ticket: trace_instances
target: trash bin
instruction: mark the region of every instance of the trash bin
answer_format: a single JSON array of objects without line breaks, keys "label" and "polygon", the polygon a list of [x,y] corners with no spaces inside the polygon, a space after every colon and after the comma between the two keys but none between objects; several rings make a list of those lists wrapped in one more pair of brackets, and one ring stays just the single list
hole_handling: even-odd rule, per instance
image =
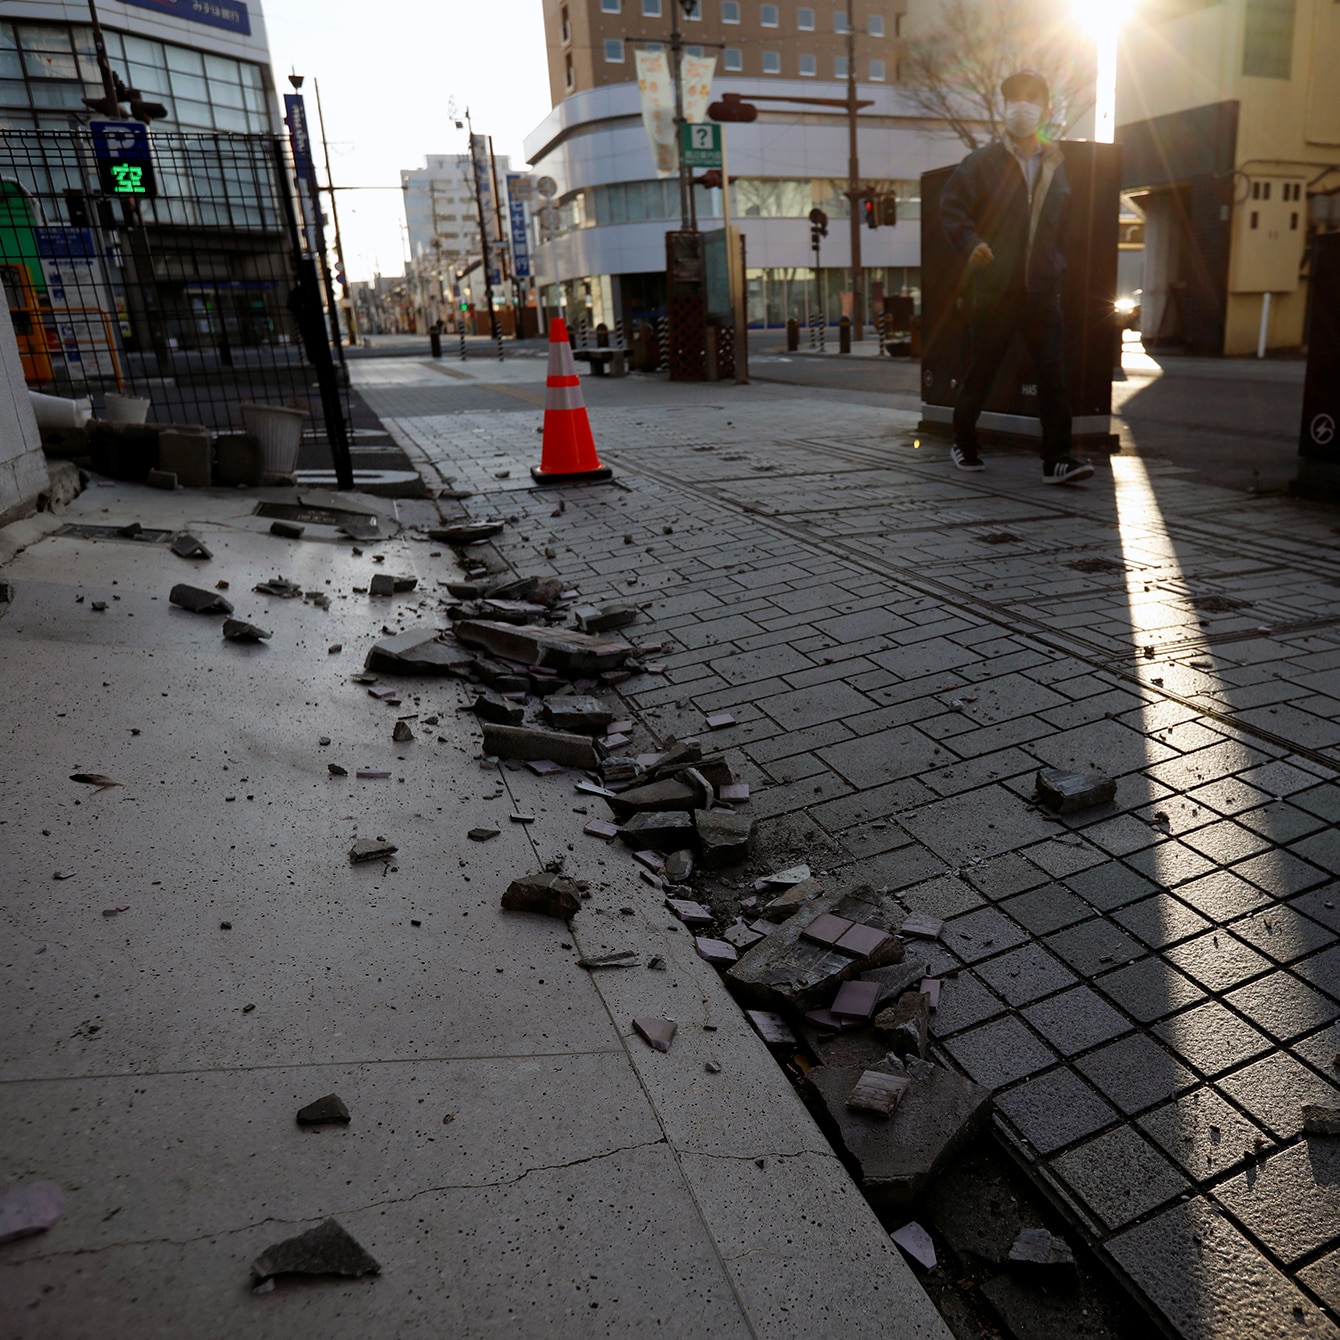
[{"label": "trash bin", "polygon": [[265,472],[290,475],[296,469],[304,421],[309,416],[306,410],[278,406],[244,403],[242,407],[243,420],[248,431],[258,439],[262,448]]},{"label": "trash bin", "polygon": [[440,325],[435,325],[429,330],[430,340],[430,347],[431,357],[439,360],[442,356],[442,337]]},{"label": "trash bin", "polygon": [[786,324],[787,352],[797,351],[799,347],[799,321],[795,318],[790,318]]}]

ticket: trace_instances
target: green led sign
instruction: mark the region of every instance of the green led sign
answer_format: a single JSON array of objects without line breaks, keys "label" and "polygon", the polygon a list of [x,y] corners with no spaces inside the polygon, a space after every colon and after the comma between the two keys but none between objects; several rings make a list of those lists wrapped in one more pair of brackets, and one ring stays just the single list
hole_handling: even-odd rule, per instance
[{"label": "green led sign", "polygon": [[109,164],[109,172],[114,183],[113,192],[117,194],[145,194],[144,171],[143,166],[123,163]]},{"label": "green led sign", "polygon": [[107,195],[124,197],[153,197],[157,194],[148,127],[138,122],[93,121],[90,126],[100,185]]}]

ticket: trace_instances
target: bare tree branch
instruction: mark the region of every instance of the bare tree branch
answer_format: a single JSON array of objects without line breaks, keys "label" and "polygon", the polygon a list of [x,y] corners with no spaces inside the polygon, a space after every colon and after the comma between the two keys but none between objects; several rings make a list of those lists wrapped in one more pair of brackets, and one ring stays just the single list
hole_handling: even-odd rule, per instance
[{"label": "bare tree branch", "polygon": [[917,107],[929,118],[939,120],[971,150],[999,136],[1003,129],[1003,101],[999,87],[1006,76],[1023,68],[1038,70],[1047,80],[1052,98],[1050,134],[1059,139],[1094,105],[1094,50],[1068,19],[1065,6],[1037,0],[941,0],[935,25],[911,38],[901,66],[903,84]]}]

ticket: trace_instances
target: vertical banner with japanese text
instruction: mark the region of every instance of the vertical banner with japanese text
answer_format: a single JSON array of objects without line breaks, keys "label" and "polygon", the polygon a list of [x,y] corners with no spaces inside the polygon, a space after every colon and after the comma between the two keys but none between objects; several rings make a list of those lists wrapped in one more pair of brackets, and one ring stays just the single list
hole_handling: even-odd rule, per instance
[{"label": "vertical banner with japanese text", "polygon": [[[668,177],[677,174],[679,163],[674,120],[675,114],[673,85],[667,54],[663,51],[638,50],[635,54],[643,120],[651,147],[658,177]],[[717,58],[685,55],[681,63],[681,85],[684,117],[689,122],[700,122],[705,119]]]}]

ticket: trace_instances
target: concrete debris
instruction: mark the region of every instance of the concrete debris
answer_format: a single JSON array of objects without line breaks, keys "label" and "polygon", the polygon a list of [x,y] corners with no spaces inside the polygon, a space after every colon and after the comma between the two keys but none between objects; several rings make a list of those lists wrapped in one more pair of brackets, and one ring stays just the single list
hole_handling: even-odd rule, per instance
[{"label": "concrete debris", "polygon": [[429,539],[455,546],[472,545],[502,533],[505,524],[501,522],[474,522],[472,523],[460,523],[444,527],[429,529],[427,533]]},{"label": "concrete debris", "polygon": [[[887,932],[902,913],[892,897],[879,894],[869,885],[862,885],[849,892],[835,891],[814,899],[801,914],[792,917],[746,953],[728,975],[729,986],[751,1006],[788,1009],[800,1014],[830,1003],[840,983],[864,971],[903,960],[904,946]],[[859,960],[827,943],[805,938],[803,934],[820,915],[841,916],[849,925],[864,924],[886,937],[871,959]]]},{"label": "concrete debris", "polygon": [[890,1116],[912,1081],[904,1077],[877,1070],[867,1070],[861,1074],[846,1100],[847,1107],[885,1117]]},{"label": "concrete debris", "polygon": [[1054,768],[1041,768],[1035,777],[1039,802],[1055,813],[1068,814],[1113,801],[1116,793],[1116,780],[1098,775],[1077,774]]},{"label": "concrete debris", "polygon": [[501,905],[505,910],[533,912],[569,921],[580,908],[579,890],[573,882],[559,875],[545,872],[525,876],[512,881],[502,898]]},{"label": "concrete debris", "polygon": [[488,827],[476,827],[468,830],[467,837],[471,840],[477,842],[485,842],[500,835],[500,829]]},{"label": "concrete debris", "polygon": [[580,631],[596,634],[610,631],[630,625],[638,620],[639,614],[637,607],[626,604],[611,603],[601,606],[578,606],[572,612]]},{"label": "concrete debris", "polygon": [[648,1043],[654,1049],[661,1052],[667,1052],[677,1031],[677,1022],[660,1018],[634,1018],[633,1027]]},{"label": "concrete debris", "polygon": [[280,576],[259,583],[253,588],[254,592],[284,599],[292,599],[300,597],[302,593],[301,586]]},{"label": "concrete debris", "polygon": [[486,693],[478,693],[469,709],[480,719],[498,724],[519,725],[524,721],[524,709],[519,705],[508,702],[492,694]]},{"label": "concrete debris", "polygon": [[233,605],[215,591],[208,591],[186,584],[178,583],[171,588],[169,600],[172,605],[194,613],[232,615]]},{"label": "concrete debris", "polygon": [[593,769],[598,764],[595,749],[590,737],[529,727],[485,723],[483,730],[483,749],[487,755],[520,760],[545,760],[576,768]]},{"label": "concrete debris", "polygon": [[771,886],[786,889],[810,880],[812,873],[809,866],[802,864],[762,877],[756,882],[755,889],[760,889],[766,886]]},{"label": "concrete debris", "polygon": [[737,922],[723,931],[721,937],[734,947],[741,954],[751,948],[763,938],[765,933],[743,922]]},{"label": "concrete debris", "polygon": [[393,742],[398,743],[414,742],[416,738],[408,722],[403,720],[398,720],[393,729]]},{"label": "concrete debris", "polygon": [[260,1283],[282,1274],[357,1276],[380,1273],[381,1266],[356,1240],[333,1219],[327,1219],[323,1224],[300,1235],[283,1241],[269,1248],[251,1264],[252,1276]]},{"label": "concrete debris", "polygon": [[642,785],[622,791],[608,801],[610,807],[617,815],[626,816],[637,813],[663,811],[692,811],[695,807],[695,792],[685,783],[673,778]]},{"label": "concrete debris", "polygon": [[225,619],[222,629],[223,638],[233,641],[252,642],[267,640],[272,636],[270,632],[250,623],[229,617]]},{"label": "concrete debris", "polygon": [[696,743],[678,742],[671,740],[665,752],[661,754],[649,768],[649,776],[653,781],[671,777],[685,767],[699,764],[703,757],[701,747]]},{"label": "concrete debris", "polygon": [[356,771],[356,778],[362,780],[386,780],[390,778],[391,774],[389,770],[381,769],[361,768]]},{"label": "concrete debris", "polygon": [[1303,1104],[1301,1110],[1301,1115],[1304,1132],[1311,1134],[1333,1136],[1340,1135],[1340,1107],[1320,1104]]},{"label": "concrete debris", "polygon": [[793,1048],[799,1045],[794,1033],[781,1015],[771,1011],[761,1010],[749,1010],[745,1013],[761,1038],[769,1045]]},{"label": "concrete debris", "polygon": [[864,1021],[870,1019],[875,1012],[879,995],[879,984],[857,979],[842,983],[830,1007],[831,1012],[841,1017]]},{"label": "concrete debris", "polygon": [[817,915],[802,932],[804,938],[857,958],[869,958],[878,952],[890,937],[884,930],[828,913]]},{"label": "concrete debris", "polygon": [[146,475],[145,482],[148,487],[172,491],[178,487],[178,481],[176,473],[155,468],[149,470]]},{"label": "concrete debris", "polygon": [[928,1009],[933,1013],[938,1007],[942,983],[940,979],[926,977],[920,982],[920,992],[927,997]]},{"label": "concrete debris", "polygon": [[101,913],[103,917],[111,917],[116,916],[130,909],[128,905],[121,905],[110,908],[103,909]]},{"label": "concrete debris", "polygon": [[594,734],[605,730],[615,714],[612,710],[595,698],[565,694],[559,694],[547,699],[543,708],[544,717],[553,728],[560,730]]},{"label": "concrete debris", "polygon": [[508,624],[466,619],[454,626],[455,635],[463,644],[480,647],[495,656],[527,666],[542,666],[574,673],[594,673],[616,669],[628,659],[633,650],[629,643],[565,629],[546,629],[533,626],[517,627]]},{"label": "concrete debris", "polygon": [[390,857],[398,851],[397,846],[382,839],[361,839],[354,842],[349,851],[349,858],[352,863],[361,863]]},{"label": "concrete debris", "polygon": [[713,809],[716,799],[716,794],[712,785],[698,768],[688,767],[679,774],[679,778],[693,793],[695,809],[706,811]]},{"label": "concrete debris", "polygon": [[70,780],[79,783],[95,787],[97,792],[113,787],[123,785],[111,777],[101,774],[87,773],[70,774]]},{"label": "concrete debris", "polygon": [[686,811],[651,811],[634,815],[623,823],[620,829],[620,839],[631,848],[670,851],[681,849],[686,840],[692,839],[694,831],[693,820]]},{"label": "concrete debris", "polygon": [[60,1218],[64,1207],[63,1197],[59,1184],[50,1180],[39,1180],[30,1182],[14,1184],[0,1191],[0,1244],[43,1232],[51,1228]]},{"label": "concrete debris", "polygon": [[565,595],[564,583],[558,578],[547,576],[528,576],[492,587],[488,595],[498,599],[528,602],[552,609]]},{"label": "concrete debris", "polygon": [[920,992],[909,991],[901,995],[893,1006],[883,1009],[874,1018],[874,1027],[888,1043],[893,1052],[902,1057],[913,1055],[926,1059],[929,1025],[929,999]]},{"label": "concrete debris", "polygon": [[305,526],[281,520],[274,520],[270,527],[270,534],[277,537],[295,540],[300,540],[305,532]]},{"label": "concrete debris", "polygon": [[695,937],[695,947],[700,957],[717,967],[729,967],[738,961],[739,953],[733,945],[724,940],[708,937]]},{"label": "concrete debris", "polygon": [[928,1232],[915,1221],[910,1221],[890,1234],[891,1240],[913,1259],[928,1270],[934,1270],[937,1265],[937,1257],[934,1244]]},{"label": "concrete debris", "polygon": [[749,784],[744,782],[731,782],[718,788],[718,797],[720,801],[731,804],[737,804],[747,802],[750,794]]},{"label": "concrete debris", "polygon": [[681,849],[671,852],[664,860],[664,874],[667,880],[672,883],[682,883],[686,881],[692,876],[694,868],[694,855],[689,849]]},{"label": "concrete debris", "polygon": [[331,776],[344,777],[348,775],[348,770],[344,767],[336,763],[328,763],[328,771]]},{"label": "concrete debris", "polygon": [[879,988],[878,1010],[892,1004],[905,993],[920,987],[929,966],[921,959],[905,959],[898,963],[870,970],[861,974],[862,980],[876,983]]},{"label": "concrete debris", "polygon": [[710,925],[714,919],[711,909],[695,901],[672,898],[667,898],[664,905],[682,922],[691,927],[700,927]]},{"label": "concrete debris", "polygon": [[698,809],[694,811],[693,820],[699,843],[700,860],[705,868],[717,868],[745,860],[753,846],[755,822],[750,816]]},{"label": "concrete debris", "polygon": [[176,556],[189,559],[202,560],[210,560],[213,556],[211,550],[195,536],[184,532],[174,539],[171,545],[171,550]]},{"label": "concrete debris", "polygon": [[364,661],[366,670],[398,675],[452,676],[463,678],[470,672],[471,662],[452,644],[442,640],[439,629],[421,626],[384,638],[373,645]]},{"label": "concrete debris", "polygon": [[389,597],[395,593],[395,578],[389,573],[378,573],[373,575],[369,583],[368,594],[373,597]]},{"label": "concrete debris", "polygon": [[105,612],[108,606],[106,601],[96,600],[91,602],[90,607],[93,612]]},{"label": "concrete debris", "polygon": [[917,1062],[907,1070],[911,1080],[890,1118],[848,1108],[846,1099],[869,1066],[823,1065],[811,1069],[806,1080],[821,1101],[825,1125],[859,1170],[859,1182],[868,1200],[878,1209],[906,1208],[919,1197],[953,1153],[979,1130],[990,1114],[991,1092],[961,1076],[928,1062]]},{"label": "concrete debris", "polygon": [[944,928],[944,921],[922,913],[913,913],[907,917],[899,928],[899,934],[905,937],[935,940],[939,938]]},{"label": "concrete debris", "polygon": [[310,1126],[337,1124],[349,1124],[351,1117],[346,1105],[338,1095],[331,1093],[308,1104],[299,1110],[296,1115],[296,1120],[299,1125]]},{"label": "concrete debris", "polygon": [[732,714],[724,712],[710,715],[705,718],[705,724],[708,729],[715,730],[734,724],[735,720]]},{"label": "concrete debris", "polygon": [[511,823],[522,825],[527,825],[534,822],[536,816],[518,812],[514,812],[508,816]]},{"label": "concrete debris", "polygon": [[605,820],[595,819],[587,822],[584,826],[583,831],[586,835],[595,836],[607,841],[611,840],[619,835],[620,830],[618,825]]},{"label": "concrete debris", "polygon": [[577,966],[590,971],[612,968],[634,967],[638,966],[639,958],[638,953],[631,951],[618,951],[596,957],[582,957],[577,960]]},{"label": "concrete debris", "polygon": [[811,878],[793,885],[764,905],[761,915],[769,921],[779,922],[787,919],[802,906],[822,893],[822,884],[819,880]]},{"label": "concrete debris", "polygon": [[1008,1260],[1014,1263],[1044,1266],[1074,1266],[1074,1256],[1064,1240],[1056,1237],[1044,1228],[1024,1228],[1020,1233],[1009,1251]]}]

